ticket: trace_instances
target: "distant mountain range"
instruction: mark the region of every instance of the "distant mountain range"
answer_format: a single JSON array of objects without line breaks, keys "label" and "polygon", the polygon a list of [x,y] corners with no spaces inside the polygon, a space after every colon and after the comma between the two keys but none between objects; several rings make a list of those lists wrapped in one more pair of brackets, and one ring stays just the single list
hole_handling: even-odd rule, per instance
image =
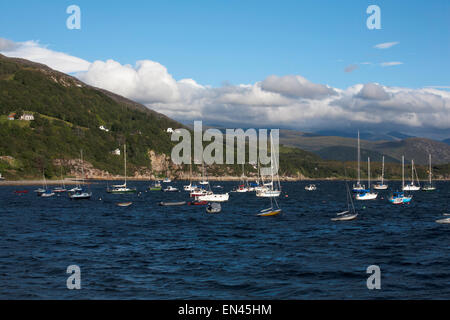
[{"label": "distant mountain range", "polygon": [[[374,161],[380,161],[383,155],[384,155],[387,162],[400,162],[403,154],[407,162],[413,159],[419,164],[426,164],[428,161],[428,154],[432,154],[433,163],[437,164],[450,163],[450,145],[441,141],[437,141],[424,138],[411,137],[398,133],[392,132],[386,135],[392,139],[374,141],[361,138],[361,156],[364,161],[368,156]],[[312,134],[291,130],[281,130],[280,135],[280,143],[312,152],[327,160],[352,161],[356,160],[357,156],[357,133],[355,132],[354,137],[331,136],[327,136],[316,134]],[[391,138],[396,137],[396,139]]]}]

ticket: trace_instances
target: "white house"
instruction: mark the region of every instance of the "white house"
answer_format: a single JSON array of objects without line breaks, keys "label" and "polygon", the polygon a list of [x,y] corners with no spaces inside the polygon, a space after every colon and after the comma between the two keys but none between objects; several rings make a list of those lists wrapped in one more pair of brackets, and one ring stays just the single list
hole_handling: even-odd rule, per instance
[{"label": "white house", "polygon": [[168,128],[167,131],[167,133],[172,133],[175,131],[171,128]]},{"label": "white house", "polygon": [[109,132],[109,129],[108,129],[102,125],[102,126],[99,127],[100,130],[107,132]]},{"label": "white house", "polygon": [[112,152],[113,156],[114,155],[120,156],[121,154],[121,150],[118,148],[113,151]]},{"label": "white house", "polygon": [[33,114],[28,113],[24,113],[20,118],[20,120],[30,121],[34,121],[35,119]]}]

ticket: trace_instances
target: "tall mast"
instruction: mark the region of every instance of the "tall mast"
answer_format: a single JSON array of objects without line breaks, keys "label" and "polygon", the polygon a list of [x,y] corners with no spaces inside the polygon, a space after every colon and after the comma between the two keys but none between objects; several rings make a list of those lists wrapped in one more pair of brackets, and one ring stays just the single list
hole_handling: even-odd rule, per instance
[{"label": "tall mast", "polygon": [[432,171],[431,164],[431,154],[429,154],[429,182],[431,187],[432,179],[432,173],[431,169]]},{"label": "tall mast", "polygon": [[368,157],[368,186],[369,190],[371,189],[370,184],[370,157]]},{"label": "tall mast", "polygon": [[383,155],[382,160],[382,176],[381,181],[382,179],[381,183],[383,186],[384,182],[384,162],[385,158]]},{"label": "tall mast", "polygon": [[126,143],[124,146],[124,160],[125,166],[124,170],[125,174],[125,187],[127,183],[127,165],[126,150]]},{"label": "tall mast", "polygon": [[414,183],[414,160],[411,160],[411,185],[415,184]]},{"label": "tall mast", "polygon": [[82,182],[84,185],[84,172],[83,157],[83,150],[80,151],[81,156],[81,160],[82,172]]},{"label": "tall mast", "polygon": [[360,183],[360,133],[358,129],[358,186]]},{"label": "tall mast", "polygon": [[402,156],[402,190],[404,187],[404,156]]}]

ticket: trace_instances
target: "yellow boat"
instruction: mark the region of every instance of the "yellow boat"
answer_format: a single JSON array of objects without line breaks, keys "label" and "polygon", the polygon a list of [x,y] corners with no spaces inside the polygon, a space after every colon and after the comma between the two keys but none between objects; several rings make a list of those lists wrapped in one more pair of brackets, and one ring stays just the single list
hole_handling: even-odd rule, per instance
[{"label": "yellow boat", "polygon": [[122,207],[128,207],[132,205],[134,203],[130,202],[125,202],[127,203],[117,203],[117,206]]},{"label": "yellow boat", "polygon": [[279,214],[283,211],[280,209],[275,209],[277,210],[270,209],[269,210],[265,210],[258,214],[258,216],[274,216]]}]

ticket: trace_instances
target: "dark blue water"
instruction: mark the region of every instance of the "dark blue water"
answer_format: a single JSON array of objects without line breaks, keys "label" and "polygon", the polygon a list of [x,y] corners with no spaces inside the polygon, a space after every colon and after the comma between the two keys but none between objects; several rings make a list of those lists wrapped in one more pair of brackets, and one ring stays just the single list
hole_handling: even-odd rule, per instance
[{"label": "dark blue water", "polygon": [[[186,193],[172,194],[144,191],[148,183],[130,183],[142,191],[141,195],[110,195],[105,192],[106,187],[103,183],[93,185],[94,200],[75,202],[64,196],[45,199],[36,197],[32,187],[0,187],[0,299],[293,299],[407,299],[450,299],[450,226],[434,223],[445,212],[449,212],[450,182],[437,182],[439,191],[432,193],[416,192],[411,205],[397,206],[389,204],[384,193],[381,200],[355,203],[360,214],[357,221],[332,223],[331,218],[345,207],[345,186],[343,182],[317,182],[319,189],[316,193],[304,191],[305,183],[283,183],[283,189],[288,196],[279,200],[284,213],[275,217],[257,217],[255,213],[267,206],[267,199],[257,199],[254,194],[233,194],[220,215],[207,215],[204,207],[158,207],[159,201],[188,200]],[[66,268],[75,264],[81,267],[81,290],[68,290]],[[381,269],[381,290],[368,290],[366,268],[377,264]],[[118,208],[116,202],[134,201],[132,208]],[[21,196],[13,193],[18,189],[28,189],[31,193]],[[235,183],[221,183],[228,191]],[[180,188],[183,183],[173,183]]]}]

